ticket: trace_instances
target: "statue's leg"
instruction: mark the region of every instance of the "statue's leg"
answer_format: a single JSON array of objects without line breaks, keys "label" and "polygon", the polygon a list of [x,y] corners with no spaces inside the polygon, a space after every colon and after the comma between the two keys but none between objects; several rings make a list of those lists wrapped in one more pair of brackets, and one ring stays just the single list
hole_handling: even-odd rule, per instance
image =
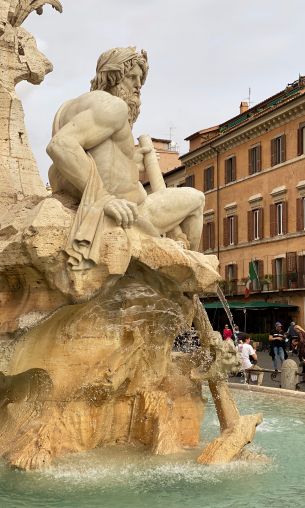
[{"label": "statue's leg", "polygon": [[204,193],[192,188],[168,188],[156,192],[149,195],[145,201],[141,212],[156,228],[162,234],[171,232],[180,226],[183,232],[186,235],[192,250],[198,250],[202,231],[204,200]]}]

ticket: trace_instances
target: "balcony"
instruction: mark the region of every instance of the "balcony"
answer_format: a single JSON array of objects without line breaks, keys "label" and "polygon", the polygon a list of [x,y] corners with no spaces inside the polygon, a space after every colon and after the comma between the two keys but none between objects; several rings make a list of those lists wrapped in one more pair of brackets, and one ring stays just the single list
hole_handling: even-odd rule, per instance
[{"label": "balcony", "polygon": [[[290,273],[282,273],[275,275],[266,275],[258,280],[252,282],[250,289],[251,293],[257,293],[280,290],[301,289],[305,289],[305,273],[292,272]],[[233,279],[229,281],[223,280],[220,285],[223,291],[226,296],[240,295],[245,293],[245,289],[247,278],[241,279]]]}]

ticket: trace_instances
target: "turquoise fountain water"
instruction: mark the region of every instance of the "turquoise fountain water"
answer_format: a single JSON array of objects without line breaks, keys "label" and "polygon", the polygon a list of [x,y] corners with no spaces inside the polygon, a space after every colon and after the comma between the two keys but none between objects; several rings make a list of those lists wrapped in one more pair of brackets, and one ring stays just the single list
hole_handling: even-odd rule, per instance
[{"label": "turquoise fountain water", "polygon": [[[7,508],[34,508],[38,507],[53,508],[93,508],[97,507],[114,508],[200,508],[204,507],[233,508],[297,507],[304,507],[305,407],[305,402],[248,392],[237,394],[237,401],[242,413],[262,411],[264,415],[264,422],[258,427],[253,449],[270,457],[269,464],[237,462],[224,466],[204,466],[196,464],[195,460],[199,450],[184,453],[174,457],[152,457],[136,450],[100,449],[79,455],[69,456],[59,461],[50,469],[44,472],[24,473],[7,469],[3,463],[0,467],[0,506]],[[209,399],[207,413],[202,430],[202,445],[218,434],[218,422],[212,401]]]}]

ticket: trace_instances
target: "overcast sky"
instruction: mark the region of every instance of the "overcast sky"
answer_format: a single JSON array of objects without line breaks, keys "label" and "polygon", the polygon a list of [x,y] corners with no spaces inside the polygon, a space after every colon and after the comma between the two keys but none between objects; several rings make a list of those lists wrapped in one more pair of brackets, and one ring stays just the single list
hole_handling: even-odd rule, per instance
[{"label": "overcast sky", "polygon": [[275,93],[297,78],[299,73],[305,74],[304,39],[305,17],[304,0],[97,0],[62,0],[64,11],[61,15],[46,5],[42,17],[33,12],[23,26],[37,38],[38,46],[52,62],[55,68],[40,86],[25,84],[18,85],[17,91],[23,102],[29,136],[43,179],[47,182],[47,171],[50,164],[45,148],[50,138],[52,120],[57,109],[65,101],[89,90],[90,80],[95,74],[96,61],[101,52],[113,47],[134,45],[147,50],[150,68],[146,83],[142,90],[142,104],[141,113],[134,127],[134,136],[147,132],[153,137],[169,138],[172,127],[172,139],[180,145],[180,153],[187,152],[188,146],[182,139],[196,131],[222,122],[238,113],[240,101],[247,99],[250,86],[253,105]]}]

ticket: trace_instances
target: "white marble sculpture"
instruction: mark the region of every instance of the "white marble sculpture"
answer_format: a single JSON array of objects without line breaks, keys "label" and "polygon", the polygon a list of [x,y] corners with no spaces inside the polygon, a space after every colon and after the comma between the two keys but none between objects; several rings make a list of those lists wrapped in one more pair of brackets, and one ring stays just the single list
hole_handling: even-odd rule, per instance
[{"label": "white marble sculpture", "polygon": [[[77,215],[66,247],[70,264],[76,269],[89,268],[98,262],[103,230],[103,215],[108,216],[125,229],[129,228],[135,224],[143,231],[154,236],[167,235],[173,239],[180,240],[194,251],[198,250],[202,229],[202,215],[204,203],[204,195],[200,191],[190,188],[166,188],[152,147],[147,136],[140,137],[140,147],[136,149],[131,129],[139,113],[140,103],[140,92],[148,71],[147,57],[145,52],[137,53],[134,47],[112,49],[102,54],[98,60],[96,74],[92,82],[91,91],[65,103],[57,113],[53,126],[53,137],[47,149],[53,163],[49,173],[49,177],[53,192],[64,191],[81,199]],[[139,180],[139,171],[145,167],[149,175],[153,192],[149,197]]]}]

